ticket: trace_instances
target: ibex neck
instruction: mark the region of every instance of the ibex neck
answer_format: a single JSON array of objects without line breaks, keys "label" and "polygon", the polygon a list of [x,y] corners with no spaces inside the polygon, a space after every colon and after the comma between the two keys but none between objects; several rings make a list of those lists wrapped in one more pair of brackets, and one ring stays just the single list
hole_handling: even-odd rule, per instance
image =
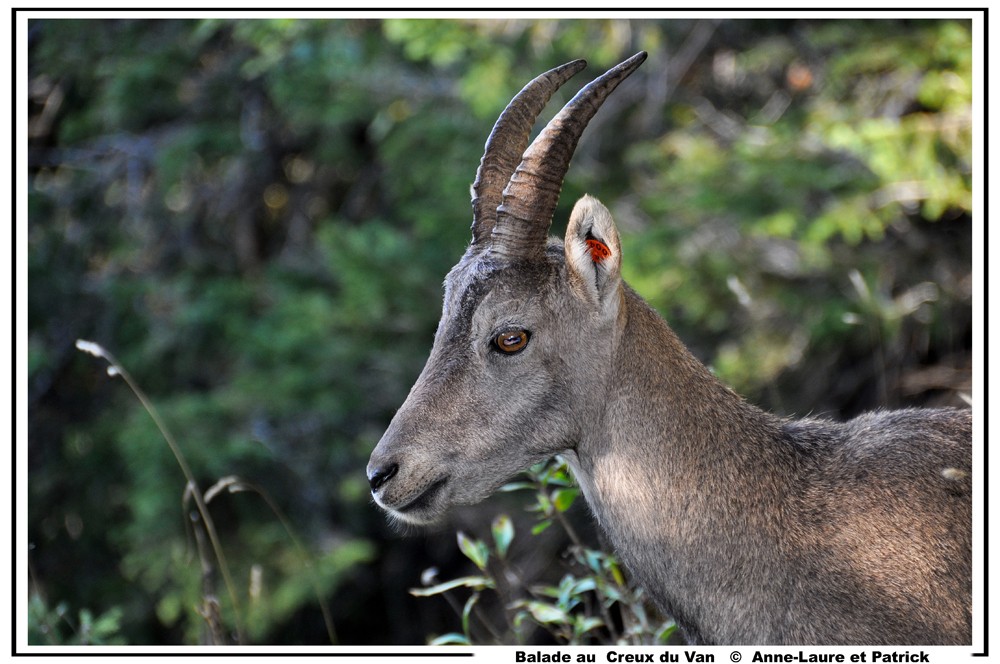
[{"label": "ibex neck", "polygon": [[[628,568],[646,575],[636,580],[694,632],[705,621],[708,604],[702,605],[703,590],[723,584],[737,596],[741,573],[741,550],[780,531],[781,523],[757,523],[782,514],[783,478],[788,479],[795,461],[780,443],[780,420],[752,406],[715,378],[683,345],[665,322],[634,293],[626,289],[626,314],[616,358],[617,372],[608,388],[604,426],[581,442],[569,459],[593,511]],[[701,578],[709,568],[715,578]]]},{"label": "ibex neck", "polygon": [[[766,454],[780,423],[778,418],[753,406],[716,378],[685,346],[660,316],[634,292],[626,288],[622,323],[614,363],[615,371],[608,386],[604,441],[610,441],[616,452],[632,449],[643,454],[668,454],[674,465],[684,464],[688,472],[705,472],[714,476],[747,458],[757,459]],[[605,442],[593,441],[603,447]],[[788,452],[779,448],[776,453]]]}]

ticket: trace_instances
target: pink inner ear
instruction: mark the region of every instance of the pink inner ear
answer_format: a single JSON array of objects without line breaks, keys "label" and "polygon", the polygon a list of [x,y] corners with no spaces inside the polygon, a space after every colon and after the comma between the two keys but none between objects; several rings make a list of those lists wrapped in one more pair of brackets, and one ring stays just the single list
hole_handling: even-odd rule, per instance
[{"label": "pink inner ear", "polygon": [[587,238],[586,243],[590,252],[592,259],[595,263],[600,263],[602,262],[611,256],[611,251],[606,244],[596,239],[591,238]]}]

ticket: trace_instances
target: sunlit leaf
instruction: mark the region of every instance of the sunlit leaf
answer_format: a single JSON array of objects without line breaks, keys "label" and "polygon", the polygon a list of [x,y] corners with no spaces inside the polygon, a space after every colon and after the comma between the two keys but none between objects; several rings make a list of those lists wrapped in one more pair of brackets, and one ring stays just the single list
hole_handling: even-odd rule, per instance
[{"label": "sunlit leaf", "polygon": [[465,556],[471,560],[479,569],[485,570],[489,555],[488,547],[483,542],[467,536],[464,532],[458,531],[457,537],[459,548]]},{"label": "sunlit leaf", "polygon": [[429,641],[428,645],[434,646],[443,645],[470,645],[470,642],[468,638],[462,634],[456,633],[448,633],[437,637]]},{"label": "sunlit leaf", "polygon": [[495,587],[495,583],[490,577],[474,576],[467,576],[458,578],[426,588],[413,588],[408,591],[411,595],[419,597],[424,597],[436,595],[461,587],[466,587],[478,590]]},{"label": "sunlit leaf", "polygon": [[528,489],[534,489],[535,485],[529,482],[517,481],[519,482],[509,482],[498,489],[499,492],[511,492]]},{"label": "sunlit leaf", "polygon": [[549,604],[537,601],[522,601],[516,603],[515,606],[525,608],[531,615],[534,620],[540,623],[560,623],[564,624],[570,621],[569,615],[563,610]]},{"label": "sunlit leaf", "polygon": [[532,535],[537,535],[544,531],[552,525],[552,519],[546,519],[534,525],[531,530]]},{"label": "sunlit leaf", "polygon": [[506,515],[500,515],[494,519],[491,528],[492,533],[496,546],[496,550],[498,555],[501,559],[505,558],[511,543],[514,536],[514,528],[512,520]]},{"label": "sunlit leaf", "polygon": [[553,504],[557,511],[564,512],[572,505],[579,493],[579,489],[574,487],[572,488],[564,488],[558,489],[553,492]]},{"label": "sunlit leaf", "polygon": [[602,619],[593,616],[587,617],[588,616],[576,615],[574,623],[574,633],[579,636],[598,628],[603,627],[605,623]]},{"label": "sunlit leaf", "polygon": [[469,628],[470,617],[474,607],[480,598],[480,594],[476,591],[466,600],[462,613],[462,626],[463,632],[467,637],[470,633]]}]

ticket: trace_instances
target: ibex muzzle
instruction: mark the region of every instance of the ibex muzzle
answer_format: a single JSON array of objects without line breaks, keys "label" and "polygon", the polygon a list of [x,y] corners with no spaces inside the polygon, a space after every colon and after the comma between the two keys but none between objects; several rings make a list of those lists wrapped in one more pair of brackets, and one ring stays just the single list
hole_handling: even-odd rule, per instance
[{"label": "ibex muzzle", "polygon": [[563,242],[547,237],[563,178],[580,135],[605,98],[646,59],[642,52],[615,67],[580,91],[528,147],[530,127],[555,90],[585,65],[576,60],[533,79],[512,101],[494,126],[474,184],[472,242],[446,279],[443,312],[427,364],[370,458],[368,475],[375,501],[397,519],[417,525],[437,521],[451,506],[481,501],[519,471],[558,452],[566,456],[592,510],[637,582],[676,620],[692,643],[957,644],[971,641],[971,412],[967,410],[910,410],[870,413],[845,423],[817,420],[785,420],[755,408],[719,382],[682,344],[664,321],[620,279],[621,246],[610,212],[588,195],[575,204]]}]

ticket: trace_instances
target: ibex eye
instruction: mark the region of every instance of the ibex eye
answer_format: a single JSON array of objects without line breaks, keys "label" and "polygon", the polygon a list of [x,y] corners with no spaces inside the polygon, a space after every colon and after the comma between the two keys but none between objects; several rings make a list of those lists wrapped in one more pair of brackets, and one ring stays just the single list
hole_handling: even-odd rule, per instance
[{"label": "ibex eye", "polygon": [[525,330],[508,330],[497,335],[493,340],[493,346],[498,350],[506,354],[513,354],[522,350],[527,344],[531,334]]}]

